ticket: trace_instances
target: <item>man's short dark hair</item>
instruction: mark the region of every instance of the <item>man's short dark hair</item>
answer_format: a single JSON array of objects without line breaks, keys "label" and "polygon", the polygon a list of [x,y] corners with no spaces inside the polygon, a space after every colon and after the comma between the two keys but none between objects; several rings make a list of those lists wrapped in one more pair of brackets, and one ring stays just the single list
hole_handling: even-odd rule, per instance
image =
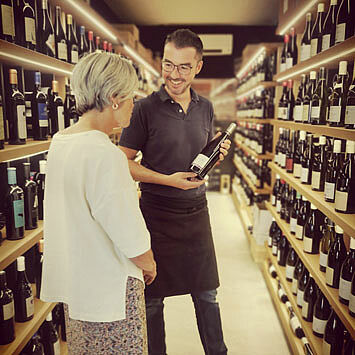
[{"label": "man's short dark hair", "polygon": [[196,49],[197,56],[199,57],[199,60],[202,60],[203,52],[203,44],[201,40],[197,34],[188,29],[178,29],[166,37],[165,44],[172,42],[176,47],[177,48],[181,48],[192,47]]}]

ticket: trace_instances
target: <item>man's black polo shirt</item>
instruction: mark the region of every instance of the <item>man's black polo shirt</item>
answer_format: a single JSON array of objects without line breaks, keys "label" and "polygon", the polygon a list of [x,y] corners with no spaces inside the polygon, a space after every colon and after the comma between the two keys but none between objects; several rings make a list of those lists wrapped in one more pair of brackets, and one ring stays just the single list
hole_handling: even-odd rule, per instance
[{"label": "man's black polo shirt", "polygon": [[[173,100],[162,85],[160,90],[137,102],[134,107],[129,128],[124,128],[119,145],[143,152],[142,165],[157,172],[169,175],[176,172],[187,172],[192,161],[213,137],[213,120],[214,114],[211,102],[199,95],[191,89],[191,101],[186,114],[180,105]],[[172,187],[147,183],[141,183],[141,190],[160,195],[179,198],[192,198],[205,194],[205,184],[196,189],[183,190]]]}]

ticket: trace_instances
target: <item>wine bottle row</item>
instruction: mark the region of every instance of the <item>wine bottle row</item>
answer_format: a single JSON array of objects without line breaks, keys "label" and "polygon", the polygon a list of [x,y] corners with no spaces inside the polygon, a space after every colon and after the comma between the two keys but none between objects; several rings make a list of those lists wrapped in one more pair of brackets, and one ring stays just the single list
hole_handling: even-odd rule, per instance
[{"label": "wine bottle row", "polygon": [[[287,255],[286,274],[286,280],[292,283],[291,289],[296,299],[297,306],[301,309],[302,319],[307,322],[312,322],[312,331],[314,335],[322,339],[322,354],[352,354],[355,350],[355,341],[351,337],[350,333],[348,332],[322,292],[317,286],[311,274],[304,266],[292,248]],[[306,344],[304,332],[300,323],[285,292],[282,287],[275,268],[272,264],[269,267],[269,272],[273,278],[278,279],[278,295],[282,303],[287,306],[290,316],[290,326],[294,333],[298,338],[302,339],[304,344]],[[308,346],[304,348],[305,354],[313,354],[308,342]]]},{"label": "wine bottle row", "polygon": [[305,61],[321,52],[326,50],[340,43],[353,36],[355,31],[355,8],[350,0],[331,0],[329,8],[325,12],[325,3],[318,3],[317,13],[314,23],[310,12],[306,14],[306,23],[304,31],[301,38],[300,51],[298,51],[297,40],[297,35],[292,27],[289,34],[285,34],[284,39],[284,44],[280,61],[280,73],[291,68],[299,62]]},{"label": "wine bottle row", "polygon": [[342,213],[355,213],[355,142],[335,139],[323,136],[318,137],[312,134],[308,134],[304,131],[291,131],[287,129],[280,128],[280,134],[275,150],[275,163],[300,180],[302,184],[311,185],[313,191],[324,191],[324,198],[326,202],[335,202],[335,211]]},{"label": "wine bottle row", "polygon": [[338,73],[335,73],[331,82],[328,81],[328,70],[321,66],[318,76],[316,71],[311,71],[309,76],[303,73],[296,100],[294,94],[293,81],[289,80],[283,83],[283,92],[278,104],[277,118],[280,120],[292,121],[316,125],[323,125],[327,124],[333,127],[344,127],[350,129],[355,129],[355,64],[353,67],[353,74],[351,79],[348,70],[348,61],[340,61]]},{"label": "wine bottle row", "polygon": [[235,137],[238,142],[240,142],[251,149],[257,154],[265,154],[268,152],[272,153],[273,147],[273,126],[269,124],[259,124],[242,121],[237,121],[237,125]]}]

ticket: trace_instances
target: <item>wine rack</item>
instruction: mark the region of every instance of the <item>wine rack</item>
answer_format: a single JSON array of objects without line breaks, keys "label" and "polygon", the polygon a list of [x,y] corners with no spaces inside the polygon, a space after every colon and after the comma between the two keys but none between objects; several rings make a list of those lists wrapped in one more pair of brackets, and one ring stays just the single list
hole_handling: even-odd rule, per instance
[{"label": "wine rack", "polygon": [[272,153],[260,154],[256,153],[255,151],[244,144],[242,142],[235,139],[234,138],[234,143],[246,153],[253,156],[258,159],[269,159],[269,160],[273,159],[274,155]]},{"label": "wine rack", "polygon": [[256,84],[247,89],[241,91],[237,91],[237,99],[247,96],[255,91],[259,89],[265,89],[277,86],[277,85],[281,85],[278,82],[274,81],[264,81]]}]

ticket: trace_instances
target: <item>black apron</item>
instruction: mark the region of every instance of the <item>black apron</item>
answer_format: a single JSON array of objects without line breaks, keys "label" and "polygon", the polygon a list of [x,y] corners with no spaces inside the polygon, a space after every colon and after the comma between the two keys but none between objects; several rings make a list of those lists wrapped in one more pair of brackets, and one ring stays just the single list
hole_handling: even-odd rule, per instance
[{"label": "black apron", "polygon": [[155,195],[143,191],[140,201],[140,207],[151,236],[151,245],[157,265],[157,276],[153,283],[145,288],[146,296],[154,298],[186,294],[202,291],[216,289],[219,285],[217,266],[206,199],[205,195],[194,199],[178,199]]}]

